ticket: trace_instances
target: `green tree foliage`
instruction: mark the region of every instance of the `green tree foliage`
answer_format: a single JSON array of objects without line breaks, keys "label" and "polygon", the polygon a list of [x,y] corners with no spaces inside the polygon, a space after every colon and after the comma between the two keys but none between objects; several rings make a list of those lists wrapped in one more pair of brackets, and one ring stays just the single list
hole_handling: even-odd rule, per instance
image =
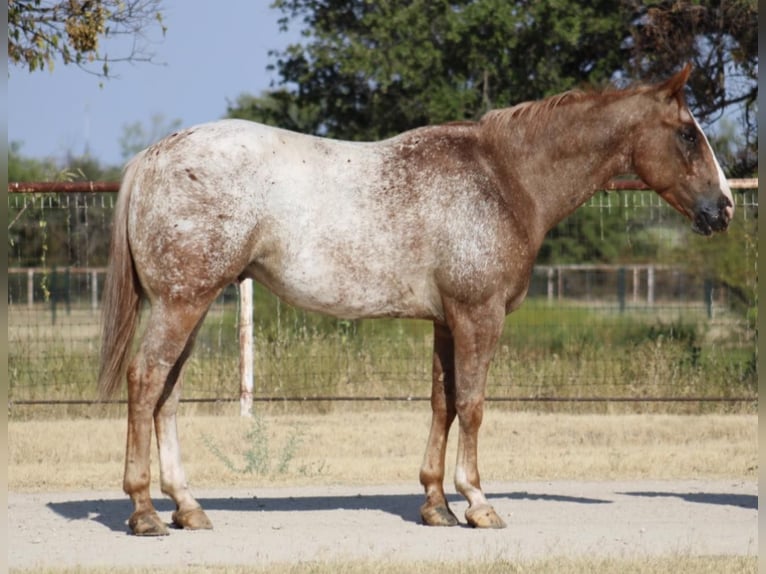
[{"label": "green tree foliage", "polygon": [[722,1],[718,0],[663,0],[659,1],[633,0],[622,0],[622,4],[633,10],[634,16],[628,40],[632,57],[632,64],[640,77],[650,80],[658,80],[667,76],[669,70],[680,62],[691,61],[698,71],[689,78],[688,100],[697,117],[708,123],[719,119],[726,111],[737,110],[743,142],[735,162],[729,164],[731,176],[740,177],[750,176],[757,167],[757,136],[758,8],[755,0]]},{"label": "green tree foliage", "polygon": [[512,2],[492,0],[454,2],[423,0],[345,1],[279,0],[273,4],[284,14],[282,24],[285,28],[295,21],[303,23],[306,41],[273,53],[283,89],[278,98],[282,109],[262,111],[265,106],[250,107],[255,118],[285,125],[290,123],[288,109],[304,109],[312,119],[304,122],[312,132],[347,139],[379,139],[419,125],[480,117],[487,110],[581,86],[603,86],[623,59],[618,45],[629,20],[614,11],[613,2],[602,0],[584,5],[572,2]]},{"label": "green tree foliage", "polygon": [[145,125],[137,121],[123,126],[123,133],[119,140],[122,158],[127,161],[135,154],[181,127],[182,123],[180,119],[167,120],[162,114],[154,114],[150,120],[149,125]]},{"label": "green tree foliage", "polygon": [[[25,66],[31,71],[47,69],[52,70],[57,60],[67,64],[75,64],[92,73],[106,77],[110,75],[110,66],[116,62],[129,62],[151,61],[153,55],[146,50],[145,38],[151,26],[156,25],[164,36],[165,30],[161,10],[161,0],[8,0],[8,56],[11,63]],[[101,48],[101,40],[127,35],[132,38],[131,47],[127,53],[108,53]]]},{"label": "green tree foliage", "polygon": [[54,179],[57,169],[54,163],[49,160],[43,160],[28,158],[21,154],[22,144],[18,142],[10,142],[8,153],[8,182],[48,181]]},{"label": "green tree foliage", "polygon": [[733,296],[731,302],[734,307],[748,312],[754,320],[757,313],[757,261],[758,257],[757,234],[757,211],[748,218],[742,216],[730,228],[725,235],[719,237],[714,241],[710,241],[705,238],[690,234],[684,234],[679,245],[670,253],[668,259],[693,271],[701,278],[708,279],[714,278],[721,284],[726,286]]},{"label": "green tree foliage", "polygon": [[[699,69],[692,77],[691,103],[701,121],[719,116],[727,106],[744,105],[744,123],[754,126],[757,89],[757,9],[754,0],[731,2],[671,0],[647,2],[636,0],[599,0],[587,3],[570,0],[378,0],[275,0],[273,6],[282,13],[281,25],[302,27],[303,41],[271,53],[279,79],[277,89],[260,97],[242,96],[229,110],[229,114],[328,136],[349,139],[379,139],[421,125],[480,117],[488,109],[506,106],[573,88],[603,87],[610,82],[623,83],[639,78],[649,80],[665,77],[689,60]],[[754,145],[754,130],[747,145]]]}]

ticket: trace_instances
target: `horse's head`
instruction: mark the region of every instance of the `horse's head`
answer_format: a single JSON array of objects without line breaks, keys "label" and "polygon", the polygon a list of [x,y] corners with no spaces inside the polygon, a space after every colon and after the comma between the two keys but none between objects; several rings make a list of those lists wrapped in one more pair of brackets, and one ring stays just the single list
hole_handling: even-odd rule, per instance
[{"label": "horse's head", "polygon": [[640,97],[649,99],[648,107],[643,108],[638,137],[634,148],[633,162],[636,173],[666,201],[693,222],[692,230],[704,235],[725,230],[733,216],[733,201],[730,188],[706,137],[686,105],[683,90],[692,68],[688,66],[665,82],[643,92]]}]

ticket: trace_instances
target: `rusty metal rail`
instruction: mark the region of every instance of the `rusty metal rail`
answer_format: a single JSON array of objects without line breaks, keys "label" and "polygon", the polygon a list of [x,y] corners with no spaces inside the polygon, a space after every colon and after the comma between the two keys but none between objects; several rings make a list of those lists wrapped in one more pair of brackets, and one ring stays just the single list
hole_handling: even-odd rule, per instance
[{"label": "rusty metal rail", "polygon": [[98,193],[117,192],[119,189],[119,182],[105,181],[80,181],[76,182],[8,182],[8,193]]},{"label": "rusty metal rail", "polygon": [[[624,190],[647,190],[652,189],[647,184],[640,180],[628,179],[623,180],[612,180],[605,189],[605,191]],[[729,179],[728,182],[731,189],[758,189],[758,178],[745,178],[743,179]]]}]

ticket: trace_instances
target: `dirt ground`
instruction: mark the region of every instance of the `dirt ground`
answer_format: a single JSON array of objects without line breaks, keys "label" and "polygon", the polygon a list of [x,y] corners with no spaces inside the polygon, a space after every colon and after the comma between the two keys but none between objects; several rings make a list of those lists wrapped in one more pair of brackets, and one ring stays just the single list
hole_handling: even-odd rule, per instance
[{"label": "dirt ground", "polygon": [[[757,483],[753,480],[577,481],[491,483],[484,486],[492,502],[509,526],[504,530],[482,531],[466,527],[430,528],[419,524],[418,509],[423,497],[419,489],[408,485],[295,487],[222,490],[205,489],[195,492],[216,527],[211,531],[191,532],[171,530],[169,537],[139,538],[127,534],[126,520],[132,507],[121,492],[8,493],[9,537],[9,567],[24,568],[109,565],[113,567],[268,564],[342,560],[358,558],[398,561],[425,560],[524,560],[560,555],[580,556],[649,557],[661,555],[757,555]],[[157,507],[164,519],[170,522],[171,502],[160,498]],[[461,519],[466,504],[457,496],[452,497],[452,508]]]}]

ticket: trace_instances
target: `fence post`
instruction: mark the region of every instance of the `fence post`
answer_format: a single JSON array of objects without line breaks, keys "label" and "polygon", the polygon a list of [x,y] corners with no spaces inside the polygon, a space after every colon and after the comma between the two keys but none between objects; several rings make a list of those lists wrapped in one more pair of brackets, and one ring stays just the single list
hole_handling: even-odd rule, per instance
[{"label": "fence post", "polygon": [[552,304],[554,296],[554,281],[553,283],[554,275],[554,269],[552,266],[547,268],[547,298],[548,304]]},{"label": "fence post", "polygon": [[71,268],[67,267],[64,273],[64,299],[67,316],[71,315]]},{"label": "fence post", "polygon": [[654,266],[650,265],[647,269],[647,303],[649,306],[653,306],[655,301],[655,271]]},{"label": "fence post", "polygon": [[632,301],[634,305],[638,303],[640,272],[638,267],[633,267],[633,290]]},{"label": "fence post", "polygon": [[617,280],[618,300],[620,313],[624,313],[626,308],[626,271],[625,267],[621,267],[618,269]]},{"label": "fence post", "polygon": [[704,280],[704,301],[707,313],[707,319],[713,319],[713,281],[709,278]]},{"label": "fence post", "polygon": [[91,307],[93,312],[97,311],[98,307],[98,273],[94,269],[91,273]]},{"label": "fence post", "polygon": [[34,304],[34,269],[31,268],[27,270],[27,300],[28,308],[32,311]]},{"label": "fence post", "polygon": [[240,362],[239,366],[240,376],[240,414],[244,417],[252,417],[253,391],[253,360],[254,356],[253,347],[253,280],[248,278],[240,282],[239,287],[240,308],[239,319],[239,330]]},{"label": "fence post", "polygon": [[56,325],[57,305],[57,291],[56,293],[58,279],[57,278],[57,269],[55,265],[51,269],[49,280],[49,295],[51,307],[51,315],[52,325]]}]

